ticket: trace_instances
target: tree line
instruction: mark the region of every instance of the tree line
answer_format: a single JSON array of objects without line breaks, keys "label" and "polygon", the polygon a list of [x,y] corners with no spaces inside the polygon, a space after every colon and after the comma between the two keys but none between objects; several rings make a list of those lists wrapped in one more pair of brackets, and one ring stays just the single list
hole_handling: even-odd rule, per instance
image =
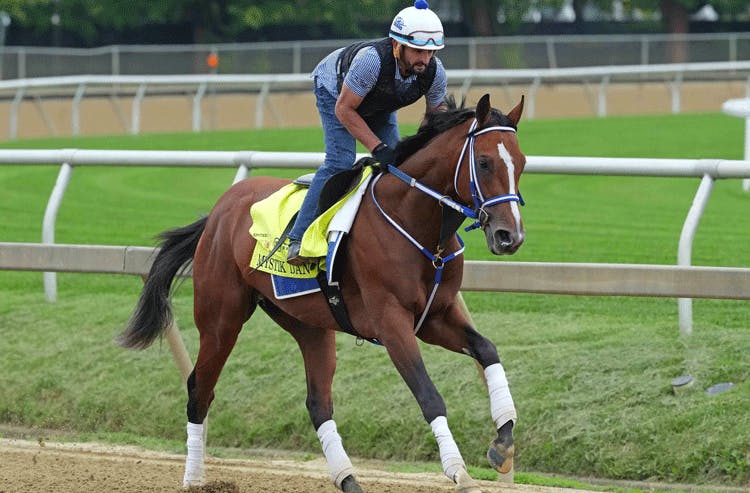
[{"label": "tree line", "polygon": [[[0,10],[7,14],[6,44],[82,46],[129,43],[219,43],[241,41],[283,40],[378,37],[384,34],[394,15],[401,9],[411,4],[410,0],[131,0],[124,2],[101,0],[0,0]],[[530,31],[524,19],[531,9],[553,11],[561,8],[567,0],[432,0],[431,7],[443,17],[447,36],[485,36],[510,35],[550,29],[543,25]],[[584,14],[586,8],[596,8],[603,12],[611,12],[616,1],[625,18],[661,19],[652,23],[651,30],[674,33],[690,32],[690,16],[707,4],[707,0],[571,0],[576,20],[567,27],[566,32],[587,32]],[[722,21],[746,21],[750,10],[750,0],[710,0],[710,4],[718,13]]]}]

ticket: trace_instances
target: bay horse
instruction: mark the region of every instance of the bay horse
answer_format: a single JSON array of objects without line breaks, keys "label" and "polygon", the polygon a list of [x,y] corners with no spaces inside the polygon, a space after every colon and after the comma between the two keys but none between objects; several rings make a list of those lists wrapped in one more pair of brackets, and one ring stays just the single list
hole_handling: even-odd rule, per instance
[{"label": "bay horse", "polygon": [[[415,398],[436,439],[444,472],[462,493],[476,493],[480,489],[471,478],[447,423],[445,403],[426,371],[416,339],[474,358],[483,370],[488,389],[491,415],[497,430],[487,453],[490,465],[505,473],[512,467],[514,448],[512,431],[517,416],[506,377],[494,344],[477,332],[459,294],[463,270],[463,244],[455,232],[466,216],[477,219],[474,226],[483,229],[488,249],[496,255],[514,254],[524,241],[524,229],[519,210],[518,183],[526,162],[515,133],[523,110],[523,99],[506,115],[490,106],[489,95],[484,95],[474,109],[456,108],[428,115],[416,134],[401,141],[396,149],[396,165],[372,178],[350,231],[341,287],[351,323],[360,337],[380,342]],[[270,275],[250,267],[255,240],[247,233],[251,225],[250,207],[290,181],[271,177],[253,177],[234,184],[216,203],[209,215],[187,226],[162,233],[161,249],[155,259],[134,312],[119,341],[124,347],[141,349],[150,345],[171,323],[170,288],[175,277],[192,260],[194,291],[194,318],[201,337],[196,363],[187,380],[187,455],[183,487],[204,484],[204,422],[214,395],[215,385],[242,327],[258,306],[294,337],[302,353],[307,381],[306,406],[324,452],[332,482],[345,493],[362,492],[333,419],[332,384],[336,363],[335,332],[341,329],[320,292],[293,298],[275,299]],[[444,221],[445,208],[459,212],[460,220]],[[452,223],[448,233],[441,234],[441,224]]]}]

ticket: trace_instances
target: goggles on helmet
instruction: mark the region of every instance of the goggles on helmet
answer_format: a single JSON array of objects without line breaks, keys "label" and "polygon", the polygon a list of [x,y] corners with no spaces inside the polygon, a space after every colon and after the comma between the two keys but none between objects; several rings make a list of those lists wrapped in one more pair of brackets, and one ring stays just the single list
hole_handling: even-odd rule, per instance
[{"label": "goggles on helmet", "polygon": [[439,31],[415,31],[409,34],[404,34],[391,30],[390,33],[391,37],[400,42],[414,46],[427,49],[433,48],[438,49],[442,48],[444,44],[444,39],[443,32]]}]

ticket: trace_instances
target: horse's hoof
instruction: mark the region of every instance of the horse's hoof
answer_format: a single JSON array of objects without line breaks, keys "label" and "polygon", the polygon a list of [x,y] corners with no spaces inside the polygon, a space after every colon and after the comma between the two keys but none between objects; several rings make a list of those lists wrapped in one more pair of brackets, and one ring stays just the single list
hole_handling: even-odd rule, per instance
[{"label": "horse's hoof", "polygon": [[212,492],[235,493],[239,493],[240,491],[239,487],[234,482],[215,480],[199,486],[191,486],[182,490],[186,493],[203,493]]},{"label": "horse's hoof", "polygon": [[183,484],[182,489],[184,492],[191,493],[196,492],[203,491],[203,487],[206,481],[202,478],[199,479],[183,480]]},{"label": "horse's hoof", "polygon": [[477,483],[471,478],[466,470],[462,469],[455,474],[454,479],[456,485],[455,489],[456,493],[482,493]]},{"label": "horse's hoof", "polygon": [[487,453],[487,457],[491,467],[492,467],[502,474],[507,474],[513,468],[514,444],[506,447],[496,441],[491,442],[491,443]]},{"label": "horse's hoof", "polygon": [[459,493],[481,493],[481,489],[476,485],[473,486],[465,487],[456,486],[456,492]]},{"label": "horse's hoof", "polygon": [[344,493],[363,493],[363,491],[357,482],[353,475],[349,475],[342,481],[341,488]]}]

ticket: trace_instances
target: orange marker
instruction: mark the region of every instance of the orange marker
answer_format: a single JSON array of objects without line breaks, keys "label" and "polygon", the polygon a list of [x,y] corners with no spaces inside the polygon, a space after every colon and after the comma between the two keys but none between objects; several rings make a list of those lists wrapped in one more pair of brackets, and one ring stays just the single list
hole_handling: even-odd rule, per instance
[{"label": "orange marker", "polygon": [[219,56],[215,53],[211,53],[206,57],[206,62],[209,68],[214,69],[218,68],[219,62]]}]

